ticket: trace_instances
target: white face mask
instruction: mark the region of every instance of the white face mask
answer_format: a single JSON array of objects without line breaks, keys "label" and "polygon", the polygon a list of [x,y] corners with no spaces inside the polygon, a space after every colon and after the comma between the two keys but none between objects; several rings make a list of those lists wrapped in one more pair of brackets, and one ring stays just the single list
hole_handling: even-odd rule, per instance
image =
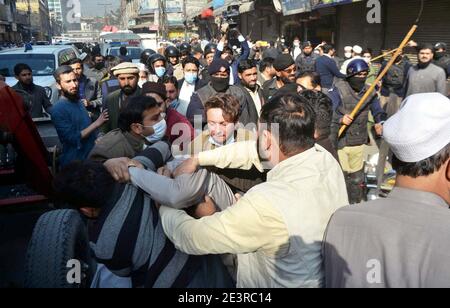
[{"label": "white face mask", "polygon": [[349,59],[352,58],[352,53],[345,53],[345,58]]},{"label": "white face mask", "polygon": [[142,87],[147,81],[145,80],[140,80],[138,83],[138,85],[141,89]]}]

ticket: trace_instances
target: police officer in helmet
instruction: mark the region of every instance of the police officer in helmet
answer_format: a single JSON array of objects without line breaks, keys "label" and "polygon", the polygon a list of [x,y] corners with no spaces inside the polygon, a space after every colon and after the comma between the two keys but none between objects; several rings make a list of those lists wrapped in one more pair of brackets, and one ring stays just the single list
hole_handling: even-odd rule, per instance
[{"label": "police officer in helmet", "polygon": [[[364,150],[364,146],[369,142],[368,126],[368,120],[369,112],[371,112],[377,124],[375,126],[376,133],[381,136],[382,132],[382,124],[386,119],[386,113],[381,107],[376,91],[371,94],[355,117],[350,116],[353,110],[369,88],[366,84],[369,68],[368,64],[362,59],[356,59],[347,66],[347,78],[344,80],[339,80],[328,93],[332,100],[334,112],[332,124],[332,131],[331,136],[337,148],[340,162],[345,175],[349,198],[351,204],[361,203],[365,196]],[[342,125],[346,125],[346,130],[339,139],[338,135],[339,130]]]}]

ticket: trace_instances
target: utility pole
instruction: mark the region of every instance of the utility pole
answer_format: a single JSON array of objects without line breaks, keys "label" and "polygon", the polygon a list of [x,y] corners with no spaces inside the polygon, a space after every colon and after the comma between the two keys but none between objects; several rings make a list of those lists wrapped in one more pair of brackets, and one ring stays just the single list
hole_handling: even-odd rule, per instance
[{"label": "utility pole", "polygon": [[184,39],[186,43],[188,40],[188,35],[187,31],[188,31],[187,12],[187,0],[183,0],[183,9],[184,27]]},{"label": "utility pole", "polygon": [[108,25],[109,23],[109,19],[107,17],[107,8],[113,4],[110,3],[99,3],[98,6],[103,6],[104,8],[104,19],[105,25]]},{"label": "utility pole", "polygon": [[30,26],[29,30],[30,42],[32,42],[32,36],[33,38],[32,29],[32,13],[30,0],[27,0],[28,10],[29,28]]},{"label": "utility pole", "polygon": [[163,40],[167,40],[167,19],[166,4],[166,0],[160,0],[158,1],[159,7],[159,26],[161,35],[163,39]]}]

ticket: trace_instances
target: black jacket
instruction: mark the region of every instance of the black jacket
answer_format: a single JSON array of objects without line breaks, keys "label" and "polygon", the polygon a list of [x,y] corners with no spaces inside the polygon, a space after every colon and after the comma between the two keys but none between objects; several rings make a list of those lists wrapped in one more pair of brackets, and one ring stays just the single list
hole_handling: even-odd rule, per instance
[{"label": "black jacket", "polygon": [[[244,86],[240,85],[239,88],[241,88],[242,92],[244,93],[245,101],[241,106],[241,113],[240,117],[239,122],[245,126],[253,122],[256,126],[257,124],[259,119],[259,115],[252,97],[248,91]],[[258,86],[256,87],[258,87],[257,91],[261,101],[261,105],[263,106],[265,102],[262,89]]]}]

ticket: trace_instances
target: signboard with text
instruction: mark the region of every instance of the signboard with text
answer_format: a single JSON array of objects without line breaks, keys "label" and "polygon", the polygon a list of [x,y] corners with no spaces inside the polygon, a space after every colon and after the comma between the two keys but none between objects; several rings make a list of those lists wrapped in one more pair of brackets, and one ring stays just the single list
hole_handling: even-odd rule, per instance
[{"label": "signboard with text", "polygon": [[283,13],[284,16],[290,15],[308,12],[312,11],[311,10],[311,0],[282,0],[281,2]]}]

